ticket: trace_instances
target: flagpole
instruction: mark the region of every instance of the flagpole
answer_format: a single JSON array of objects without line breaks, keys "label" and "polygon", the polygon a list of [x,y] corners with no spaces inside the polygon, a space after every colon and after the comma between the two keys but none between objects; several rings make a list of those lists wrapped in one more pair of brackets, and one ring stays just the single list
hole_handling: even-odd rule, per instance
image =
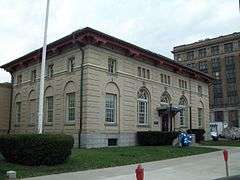
[{"label": "flagpole", "polygon": [[41,134],[42,134],[43,130],[43,112],[44,94],[44,86],[45,68],[46,55],[47,45],[47,34],[48,24],[49,6],[50,0],[47,0],[46,15],[45,20],[44,37],[42,52],[41,70],[40,81],[39,97],[39,101],[38,118],[38,133]]}]

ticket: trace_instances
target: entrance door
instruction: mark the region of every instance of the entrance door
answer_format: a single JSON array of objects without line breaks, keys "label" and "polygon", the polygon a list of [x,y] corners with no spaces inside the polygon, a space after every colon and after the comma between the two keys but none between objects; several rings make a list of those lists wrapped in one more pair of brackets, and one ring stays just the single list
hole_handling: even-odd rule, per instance
[{"label": "entrance door", "polygon": [[168,125],[169,119],[168,118],[168,114],[164,114],[162,117],[162,131],[169,131]]}]

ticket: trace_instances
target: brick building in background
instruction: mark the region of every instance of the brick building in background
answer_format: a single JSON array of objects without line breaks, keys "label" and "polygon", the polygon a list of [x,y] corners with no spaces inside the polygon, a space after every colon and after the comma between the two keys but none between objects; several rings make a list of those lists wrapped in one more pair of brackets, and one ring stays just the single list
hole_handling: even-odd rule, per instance
[{"label": "brick building in background", "polygon": [[230,126],[240,126],[240,101],[239,97],[240,93],[240,33],[235,33],[223,36],[215,38],[202,40],[191,44],[177,46],[173,48],[174,59],[179,62],[190,67],[195,68],[199,70],[215,77],[215,79],[209,90],[210,98],[210,117],[211,121],[224,122],[228,122]]},{"label": "brick building in background", "polygon": [[10,109],[11,99],[11,84],[9,83],[0,83],[0,134],[6,134],[9,129]]}]

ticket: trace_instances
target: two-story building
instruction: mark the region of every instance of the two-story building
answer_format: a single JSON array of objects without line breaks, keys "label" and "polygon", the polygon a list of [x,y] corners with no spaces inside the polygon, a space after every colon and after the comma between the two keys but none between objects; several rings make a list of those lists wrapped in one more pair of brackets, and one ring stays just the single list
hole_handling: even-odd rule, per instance
[{"label": "two-story building", "polygon": [[[101,147],[114,145],[125,146],[136,145],[136,131],[169,131],[193,128],[205,128],[208,132],[209,114],[209,103],[208,84],[212,79],[207,75],[177,63],[170,59],[103,33],[87,27],[71,34],[48,45],[45,80],[44,127],[44,132],[53,133],[64,133],[74,135],[75,143],[85,147]],[[11,133],[29,133],[36,132],[38,104],[41,52],[41,48],[6,64],[1,67],[11,73],[14,79],[13,89]]]}]

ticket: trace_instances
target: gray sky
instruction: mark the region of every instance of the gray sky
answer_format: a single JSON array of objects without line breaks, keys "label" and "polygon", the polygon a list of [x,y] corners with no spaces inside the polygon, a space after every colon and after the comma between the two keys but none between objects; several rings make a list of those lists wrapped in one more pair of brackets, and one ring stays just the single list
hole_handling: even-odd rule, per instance
[{"label": "gray sky", "polygon": [[[49,25],[48,42],[51,42],[73,32],[80,28],[88,26],[96,29],[142,47],[172,58],[171,50],[174,46],[193,42],[202,39],[209,38],[240,31],[240,15],[238,7],[238,0],[86,0],[51,0],[50,7]],[[0,55],[0,65],[4,64],[42,46],[46,0],[0,0],[0,38],[1,42]],[[10,75],[0,69],[0,82],[10,81]]]}]

